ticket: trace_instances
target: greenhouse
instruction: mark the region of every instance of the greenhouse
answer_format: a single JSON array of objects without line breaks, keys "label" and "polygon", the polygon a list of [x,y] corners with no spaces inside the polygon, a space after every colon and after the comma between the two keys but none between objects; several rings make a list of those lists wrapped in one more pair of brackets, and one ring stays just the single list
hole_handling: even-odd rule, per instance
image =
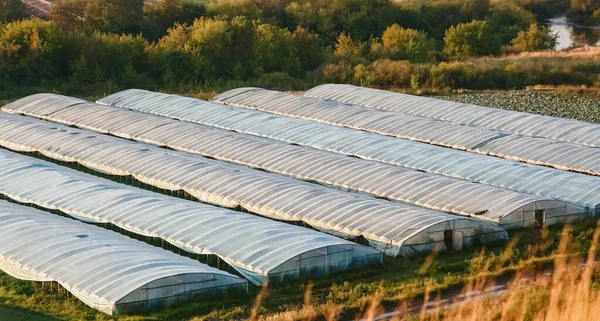
[{"label": "greenhouse", "polygon": [[[253,110],[213,104],[196,99],[137,90],[130,90],[121,92],[100,100],[99,102],[138,111],[164,116],[278,140],[286,142],[389,164],[471,181],[515,191],[559,200],[585,207],[586,213],[571,213],[574,217],[586,215],[600,207],[600,178],[556,169],[522,163],[506,159],[492,157],[406,140],[299,119],[275,115]],[[18,111],[50,119],[54,118],[50,114],[59,108],[43,108],[34,103],[23,102],[23,107],[15,106]],[[35,108],[42,108],[42,112],[37,112]]]},{"label": "greenhouse", "polygon": [[87,221],[98,223],[108,223],[141,236],[159,238],[191,253],[216,255],[257,286],[267,281],[273,283],[319,275],[380,262],[382,256],[379,251],[312,230],[251,215],[171,197],[120,184],[30,157],[0,150],[0,194],[21,203],[33,204]]},{"label": "greenhouse", "polygon": [[27,207],[17,205],[4,201],[0,201],[0,252],[0,269],[15,278],[31,281],[56,282],[88,306],[107,314],[115,314],[141,312],[173,305],[199,297],[213,296],[233,292],[247,292],[247,282],[240,278],[196,261],[164,250],[101,228]]},{"label": "greenhouse", "polygon": [[367,107],[397,112],[405,114],[431,118],[467,126],[476,126],[533,137],[540,137],[589,146],[600,147],[600,125],[570,119],[533,114],[486,107],[398,93],[349,85],[333,84],[324,84],[306,91],[303,96],[319,98],[360,105]]},{"label": "greenhouse", "polygon": [[0,113],[0,146],[23,152],[37,152],[56,160],[72,162],[124,179],[131,177],[144,184],[172,193],[183,191],[203,202],[241,210],[281,220],[303,222],[319,230],[347,238],[364,238],[369,244],[392,256],[406,255],[438,249],[442,250],[451,246],[506,239],[506,231],[490,222],[447,214],[426,209],[341,191],[302,181],[184,153],[171,151],[148,145],[50,123],[21,116]]},{"label": "greenhouse", "polygon": [[[272,140],[205,126],[132,111],[120,108],[89,103],[80,103],[49,113],[52,120],[63,123],[169,148],[202,155],[229,162],[248,166],[350,191],[426,207],[431,209],[490,220],[505,228],[518,228],[536,225],[535,213],[546,213],[546,217],[565,217],[584,212],[583,208],[562,202],[434,174],[417,171],[314,149],[287,144]],[[538,217],[538,225],[555,223],[551,218],[544,222],[544,217]]]},{"label": "greenhouse", "polygon": [[457,149],[562,169],[600,175],[600,150],[594,148],[542,138],[537,138],[507,133],[480,127],[462,126],[429,118],[407,115],[395,112],[377,110],[356,105],[345,105],[329,100],[324,100],[257,88],[239,88],[217,95],[215,101],[232,106],[248,108],[281,115],[316,121],[332,125],[350,128]]}]

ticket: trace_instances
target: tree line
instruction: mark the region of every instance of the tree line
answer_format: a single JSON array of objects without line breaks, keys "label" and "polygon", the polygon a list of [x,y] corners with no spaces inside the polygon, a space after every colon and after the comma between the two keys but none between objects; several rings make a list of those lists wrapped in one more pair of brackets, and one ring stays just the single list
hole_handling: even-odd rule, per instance
[{"label": "tree line", "polygon": [[[431,86],[452,87],[457,85],[433,80],[432,75],[446,70],[448,66],[466,64],[471,57],[500,55],[506,53],[553,49],[557,38],[538,21],[554,14],[557,7],[573,5],[566,0],[406,0],[399,3],[387,0],[166,0],[146,7],[143,0],[57,0],[51,10],[49,22],[28,18],[20,0],[6,0],[0,6],[0,19],[4,22],[0,27],[0,92],[7,93],[48,90],[73,94],[100,94],[130,87],[179,91],[224,87],[247,83],[255,83],[270,87],[293,89],[324,81],[339,81],[375,84],[385,86],[398,85],[417,87],[426,84]],[[591,0],[573,0],[572,3],[595,2]]]}]

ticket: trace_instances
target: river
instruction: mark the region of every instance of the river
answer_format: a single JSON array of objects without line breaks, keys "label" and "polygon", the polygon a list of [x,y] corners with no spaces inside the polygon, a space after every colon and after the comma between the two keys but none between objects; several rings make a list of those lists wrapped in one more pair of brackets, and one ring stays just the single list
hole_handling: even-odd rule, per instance
[{"label": "river", "polygon": [[547,25],[550,27],[552,32],[558,35],[556,49],[559,50],[568,48],[574,45],[577,46],[584,46],[582,45],[595,46],[600,45],[600,26],[583,26],[570,23],[567,21],[566,17],[562,17],[552,18],[547,21]]}]

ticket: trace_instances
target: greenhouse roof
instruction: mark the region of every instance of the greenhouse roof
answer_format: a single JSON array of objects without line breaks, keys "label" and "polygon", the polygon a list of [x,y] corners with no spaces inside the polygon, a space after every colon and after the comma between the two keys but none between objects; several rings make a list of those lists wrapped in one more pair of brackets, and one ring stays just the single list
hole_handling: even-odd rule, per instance
[{"label": "greenhouse roof", "polygon": [[255,88],[239,88],[217,95],[215,101],[234,106],[247,108],[339,126],[362,130],[403,139],[407,139],[446,147],[521,161],[533,164],[550,166],[561,169],[600,175],[600,149],[543,138],[525,136],[481,127],[463,126],[434,119],[369,108],[363,106],[342,104],[331,100],[326,100]]},{"label": "greenhouse roof", "polygon": [[[102,99],[98,102],[144,112],[159,115],[292,143],[380,162],[481,183],[524,193],[557,199],[586,207],[592,210],[600,205],[600,178],[592,176],[523,163],[511,160],[476,154],[372,133],[334,126],[306,120],[281,116],[248,109],[244,109],[215,104],[192,98],[154,93],[140,90],[127,90]],[[52,119],[52,114],[62,108],[48,103],[38,109],[34,98],[30,97],[32,103],[22,102],[12,107],[13,111]]]},{"label": "greenhouse roof", "polygon": [[108,230],[27,207],[0,200],[0,269],[17,278],[32,281],[56,281],[75,296],[88,305],[107,314],[116,314],[120,312],[118,306],[126,303],[135,292],[142,292],[154,282],[160,282],[166,290],[159,291],[153,299],[159,299],[169,291],[174,291],[168,295],[182,296],[193,290],[205,290],[211,287],[232,285],[247,288],[247,281],[204,264],[124,236]]},{"label": "greenhouse roof", "polygon": [[[280,222],[212,206],[184,200],[124,185],[30,157],[0,150],[0,193],[19,202],[35,204],[48,209],[55,209],[79,219],[99,223],[109,223],[140,235],[160,238],[191,253],[217,255],[257,285],[261,285],[270,272],[290,260],[296,259],[304,253],[318,249],[326,253],[327,247],[350,248],[362,246],[330,235]],[[380,253],[374,249],[364,247],[361,252],[379,257]]]},{"label": "greenhouse roof", "polygon": [[[82,102],[41,117],[55,121],[139,141],[168,147],[172,149],[193,153],[286,175],[303,180],[312,181],[346,190],[358,192],[456,214],[478,217],[497,221],[514,212],[521,211],[524,206],[540,209],[566,207],[562,202],[466,181],[351,157],[339,154],[284,143],[273,140],[229,131],[193,123],[180,121],[114,107]],[[151,100],[155,103],[161,103],[160,95]],[[139,97],[145,101],[145,92]]]},{"label": "greenhouse roof", "polygon": [[373,244],[378,244],[388,255],[400,255],[404,242],[430,227],[450,221],[467,220],[486,233],[496,233],[503,239],[507,234],[494,224],[402,204],[335,190],[314,184],[183,153],[170,151],[143,144],[19,116],[0,113],[0,146],[20,151],[39,152],[51,158],[63,161],[77,162],[94,169],[112,175],[130,175],[142,182],[166,190],[183,190],[204,202],[231,208],[240,207],[257,214],[282,220],[303,221],[316,228],[346,237],[363,236]]},{"label": "greenhouse roof", "polygon": [[303,96],[334,100],[339,102],[354,104],[411,115],[426,117],[467,126],[481,127],[533,137],[541,137],[578,144],[600,147],[600,125],[570,119],[533,114],[486,107],[469,104],[453,102],[436,99],[348,85],[334,84],[324,84],[306,91]]}]

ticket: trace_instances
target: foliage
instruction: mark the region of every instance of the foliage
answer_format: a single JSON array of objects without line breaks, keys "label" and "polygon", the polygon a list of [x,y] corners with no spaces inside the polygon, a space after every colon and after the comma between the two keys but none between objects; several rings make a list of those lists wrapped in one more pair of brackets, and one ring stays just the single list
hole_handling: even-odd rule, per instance
[{"label": "foliage", "polygon": [[431,52],[435,49],[432,41],[423,33],[416,30],[403,28],[396,23],[386,29],[381,38],[381,43],[377,42],[371,46],[371,54],[376,57],[382,57],[398,60],[405,60],[421,62],[428,60]]},{"label": "foliage", "polygon": [[398,14],[402,17],[403,26],[409,27],[418,30],[423,30],[433,38],[441,40],[444,36],[446,30],[452,26],[469,22],[473,20],[481,20],[487,15],[490,9],[490,1],[486,0],[406,0],[399,3],[401,10]]},{"label": "foliage", "polygon": [[570,4],[570,8],[567,14],[568,18],[573,21],[578,23],[591,24],[596,24],[600,23],[600,1],[596,0],[571,0]]},{"label": "foliage", "polygon": [[468,23],[462,23],[451,27],[446,31],[444,39],[444,53],[450,57],[461,58],[466,58],[476,56],[495,54],[498,50],[497,43],[492,31],[486,21],[479,21],[475,20]]},{"label": "foliage", "polygon": [[514,39],[520,31],[526,30],[531,25],[537,23],[536,18],[531,12],[524,9],[520,6],[507,2],[498,2],[491,8],[490,13],[486,18],[486,20],[492,30],[499,40],[501,45],[508,45],[512,39]]},{"label": "foliage", "polygon": [[58,26],[68,29],[75,29],[83,27],[89,29],[90,31],[99,30],[103,32],[122,33],[138,33],[141,29],[143,18],[143,0],[58,0],[51,10],[51,16],[53,21],[57,21]]},{"label": "foliage", "polygon": [[167,30],[176,24],[192,24],[194,20],[203,16],[206,14],[206,6],[202,3],[186,0],[187,1],[175,0],[163,0],[152,6],[146,6],[144,9],[144,18],[143,33],[145,37],[152,40],[156,40],[165,35],[166,35]]},{"label": "foliage", "polygon": [[512,47],[515,48],[511,51],[518,52],[531,51],[550,50],[556,48],[557,39],[557,35],[553,34],[548,27],[543,26],[539,26],[536,24],[532,24],[527,31],[520,31],[517,37],[511,41]]},{"label": "foliage", "polygon": [[2,0],[0,3],[0,23],[5,23],[23,19],[28,17],[25,6],[21,0]]},{"label": "foliage", "polygon": [[131,86],[182,92],[212,91],[244,83],[263,83],[275,87],[274,79],[280,79],[295,90],[324,81],[346,82],[427,90],[446,88],[520,88],[532,85],[577,85],[594,86],[598,79],[592,72],[597,69],[592,61],[584,63],[590,69],[573,68],[570,63],[561,66],[551,63],[541,67],[529,62],[488,61],[488,66],[477,61],[477,56],[498,54],[503,45],[504,52],[539,50],[551,47],[552,38],[545,37],[545,28],[529,29],[536,19],[527,9],[562,0],[505,0],[501,1],[459,0],[407,0],[400,2],[381,0],[241,0],[165,0],[143,8],[140,0],[58,0],[52,11],[52,22],[30,21],[16,22],[0,27],[0,84],[4,96],[43,91],[85,95],[97,95]]},{"label": "foliage", "polygon": [[368,39],[372,36],[380,36],[383,31],[388,25],[392,24],[394,9],[392,2],[387,0],[296,0],[287,5],[285,10],[294,24],[313,30],[318,33],[332,40],[336,39],[342,32],[347,33],[357,40],[364,41]]}]

